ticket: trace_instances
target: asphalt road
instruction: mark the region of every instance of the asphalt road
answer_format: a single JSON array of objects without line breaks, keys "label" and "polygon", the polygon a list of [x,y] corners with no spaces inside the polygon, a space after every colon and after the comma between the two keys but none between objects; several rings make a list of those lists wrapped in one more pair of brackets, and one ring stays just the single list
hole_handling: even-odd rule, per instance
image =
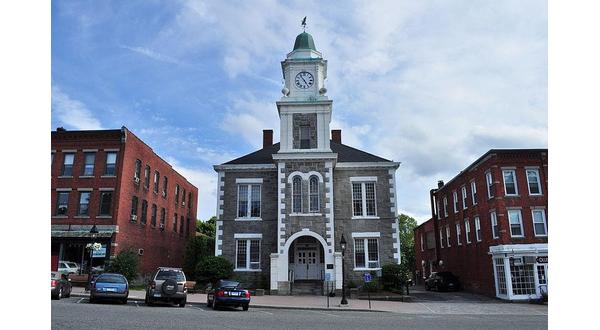
[{"label": "asphalt road", "polygon": [[239,309],[224,309],[216,311],[201,305],[187,305],[183,308],[172,306],[149,307],[140,302],[130,302],[126,305],[115,303],[90,304],[87,298],[72,298],[52,302],[52,329],[229,329],[391,329],[396,328],[429,329],[548,329],[547,315],[452,315],[401,314],[378,312],[319,311],[252,308],[246,312]]}]

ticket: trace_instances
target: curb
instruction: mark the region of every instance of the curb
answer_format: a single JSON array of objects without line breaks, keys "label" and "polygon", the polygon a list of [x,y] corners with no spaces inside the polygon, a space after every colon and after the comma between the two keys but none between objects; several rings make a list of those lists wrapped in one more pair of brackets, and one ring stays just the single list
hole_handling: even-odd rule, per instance
[{"label": "curb", "polygon": [[[334,307],[330,308],[322,307],[293,306],[282,306],[264,305],[251,303],[251,307],[255,308],[276,309],[299,310],[327,311],[333,311],[356,312],[370,312],[393,313],[388,311],[369,309],[354,309],[346,307]],[[81,297],[88,298],[90,294],[72,293],[70,297]],[[190,305],[195,305],[206,306],[206,303],[202,302],[186,302]],[[130,301],[139,301],[143,302],[144,298],[130,297],[127,299]]]}]

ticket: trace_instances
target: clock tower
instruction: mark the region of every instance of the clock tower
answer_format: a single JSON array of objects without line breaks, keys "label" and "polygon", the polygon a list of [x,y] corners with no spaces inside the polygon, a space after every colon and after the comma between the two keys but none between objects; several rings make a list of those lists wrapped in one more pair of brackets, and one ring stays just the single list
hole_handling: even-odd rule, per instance
[{"label": "clock tower", "polygon": [[322,58],[322,54],[316,49],[312,36],[304,31],[296,37],[293,51],[288,54],[285,60],[281,62],[284,84],[282,91],[283,96],[277,103],[280,120],[280,137],[281,145],[279,153],[318,152],[324,152],[331,153],[329,138],[329,125],[331,120],[332,102],[326,95],[327,91],[324,84],[327,74],[327,61]]}]

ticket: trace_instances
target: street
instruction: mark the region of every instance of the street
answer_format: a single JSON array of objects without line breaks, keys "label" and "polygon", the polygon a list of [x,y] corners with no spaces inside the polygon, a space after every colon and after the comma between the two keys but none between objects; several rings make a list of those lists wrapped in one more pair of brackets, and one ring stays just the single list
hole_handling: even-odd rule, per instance
[{"label": "street", "polygon": [[89,304],[88,298],[73,297],[52,302],[52,329],[84,329],[88,328],[101,329],[162,329],[166,328],[187,329],[309,329],[385,329],[400,328],[423,329],[441,328],[446,329],[548,329],[547,315],[502,315],[498,314],[482,315],[448,314],[413,314],[401,313],[312,310],[304,310],[253,308],[246,312],[236,309],[224,309],[215,311],[200,304],[189,304],[184,308],[170,306],[148,307],[141,302],[129,301],[127,305],[112,303]]}]

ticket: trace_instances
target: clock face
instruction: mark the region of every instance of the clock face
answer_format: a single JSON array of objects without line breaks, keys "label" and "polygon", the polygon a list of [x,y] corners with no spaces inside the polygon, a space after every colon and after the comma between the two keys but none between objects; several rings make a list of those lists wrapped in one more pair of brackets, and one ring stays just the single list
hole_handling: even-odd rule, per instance
[{"label": "clock face", "polygon": [[299,73],[298,73],[295,78],[295,84],[298,88],[305,89],[309,88],[310,87],[314,84],[314,79],[312,74],[308,72],[304,71],[303,71]]}]

